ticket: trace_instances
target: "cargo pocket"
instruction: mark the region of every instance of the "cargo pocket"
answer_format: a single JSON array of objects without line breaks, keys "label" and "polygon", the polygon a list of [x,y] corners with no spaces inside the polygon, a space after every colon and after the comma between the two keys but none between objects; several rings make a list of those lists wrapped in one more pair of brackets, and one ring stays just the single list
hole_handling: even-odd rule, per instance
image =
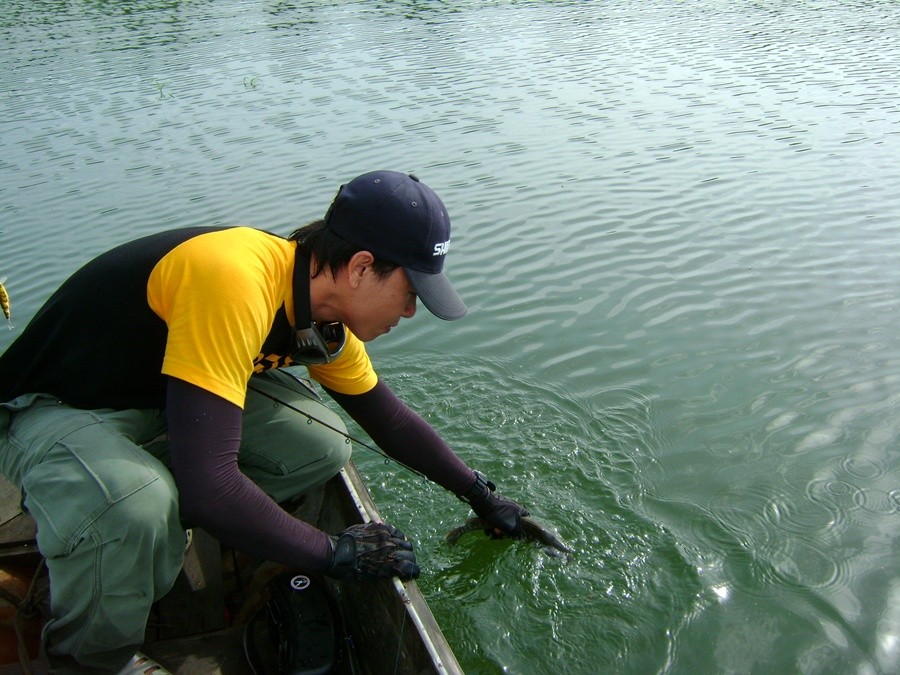
[{"label": "cargo pocket", "polygon": [[[43,554],[48,557],[68,554],[83,538],[86,529],[106,511],[159,478],[162,465],[145,451],[106,427],[99,422],[81,427],[61,438],[45,452],[41,461],[26,472],[22,483],[26,507],[38,523],[38,543]],[[121,536],[125,535],[124,524]]]}]

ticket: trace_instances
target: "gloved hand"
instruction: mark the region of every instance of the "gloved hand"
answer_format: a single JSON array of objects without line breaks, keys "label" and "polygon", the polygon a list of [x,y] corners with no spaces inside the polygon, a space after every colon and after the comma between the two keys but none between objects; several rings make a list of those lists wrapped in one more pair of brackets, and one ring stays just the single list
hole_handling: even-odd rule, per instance
[{"label": "gloved hand", "polygon": [[328,576],[343,581],[365,581],[377,579],[385,579],[396,576],[406,581],[418,577],[420,572],[411,543],[407,540],[404,534],[392,526],[385,523],[370,522],[365,524],[351,526],[335,537],[331,537],[334,550],[331,567],[324,573]]},{"label": "gloved hand", "polygon": [[499,538],[505,535],[517,539],[523,538],[521,518],[530,514],[523,506],[512,500],[495,494],[496,486],[481,474],[475,471],[476,479],[474,484],[467,492],[460,496],[461,500],[468,503],[476,515],[493,525],[493,529],[486,532],[495,538]]}]

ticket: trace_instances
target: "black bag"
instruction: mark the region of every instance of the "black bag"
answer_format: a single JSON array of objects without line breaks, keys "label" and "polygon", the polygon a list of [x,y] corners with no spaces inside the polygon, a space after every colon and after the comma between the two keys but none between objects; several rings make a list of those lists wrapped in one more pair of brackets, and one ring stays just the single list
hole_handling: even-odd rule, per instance
[{"label": "black bag", "polygon": [[[338,626],[332,601],[324,581],[301,574],[283,573],[268,581],[269,600],[247,625],[244,635],[245,653],[253,671],[259,675],[323,675],[334,672],[338,658]],[[267,618],[268,631],[259,630],[258,622],[264,614]]]}]

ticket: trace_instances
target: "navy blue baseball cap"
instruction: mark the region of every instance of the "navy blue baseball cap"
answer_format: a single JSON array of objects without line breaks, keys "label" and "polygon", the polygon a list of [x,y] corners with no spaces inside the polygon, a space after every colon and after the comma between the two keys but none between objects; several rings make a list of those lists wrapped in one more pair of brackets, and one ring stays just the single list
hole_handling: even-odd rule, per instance
[{"label": "navy blue baseball cap", "polygon": [[340,188],[325,217],[326,225],[339,237],[370,252],[377,258],[401,266],[418,296],[429,311],[441,319],[454,320],[464,316],[468,309],[445,275],[443,269],[450,242],[450,221],[446,208],[438,195],[414,175],[391,171],[374,171],[357,177]]}]

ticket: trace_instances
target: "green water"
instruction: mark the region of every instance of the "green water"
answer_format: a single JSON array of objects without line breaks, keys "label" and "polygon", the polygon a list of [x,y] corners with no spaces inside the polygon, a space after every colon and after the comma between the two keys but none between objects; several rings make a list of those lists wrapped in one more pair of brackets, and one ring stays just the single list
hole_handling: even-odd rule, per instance
[{"label": "green water", "polygon": [[[442,535],[466,517],[461,502],[359,448],[355,454],[382,511],[417,543],[423,591],[468,673],[892,673],[900,671],[900,330],[900,5],[893,2],[441,2],[4,1],[0,5],[0,264],[19,327],[75,267],[110,246],[145,233],[180,226],[245,223],[285,233],[322,215],[339,183],[373,167],[414,171],[443,196],[455,225],[448,272],[469,304],[470,316],[451,325],[421,313],[370,349],[380,374],[442,433],[464,458],[559,531],[577,551],[571,560],[549,557],[537,546],[470,536],[451,549]],[[16,334],[0,329],[1,350]]]}]

